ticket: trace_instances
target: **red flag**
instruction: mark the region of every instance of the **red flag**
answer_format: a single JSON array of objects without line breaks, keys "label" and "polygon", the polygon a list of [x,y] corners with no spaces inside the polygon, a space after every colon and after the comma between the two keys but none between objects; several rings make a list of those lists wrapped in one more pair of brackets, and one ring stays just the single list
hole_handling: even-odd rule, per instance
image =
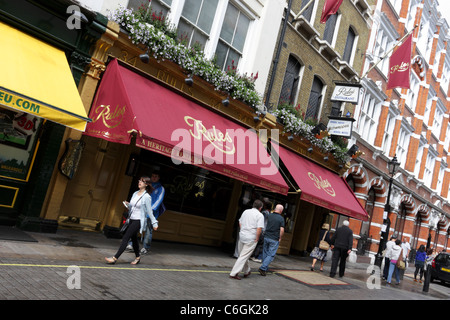
[{"label": "red flag", "polygon": [[322,23],[326,23],[329,17],[330,16],[336,14],[339,8],[343,1],[344,0],[326,0],[326,1],[324,5],[320,22]]},{"label": "red flag", "polygon": [[391,56],[389,66],[389,72],[388,77],[387,90],[399,87],[409,89],[410,87],[410,79],[411,61],[412,39],[412,33],[404,42]]}]

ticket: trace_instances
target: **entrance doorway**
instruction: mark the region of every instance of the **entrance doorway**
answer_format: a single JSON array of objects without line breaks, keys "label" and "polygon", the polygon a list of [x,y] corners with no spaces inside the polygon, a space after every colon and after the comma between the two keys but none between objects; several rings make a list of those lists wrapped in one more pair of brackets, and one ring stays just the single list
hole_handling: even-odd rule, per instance
[{"label": "entrance doorway", "polygon": [[117,177],[121,173],[119,169],[126,151],[127,146],[115,143],[110,143],[104,140],[87,136],[83,136],[83,140],[86,144],[76,173],[73,180],[68,183],[62,204],[59,219],[59,226],[87,230],[95,230],[100,231],[104,224],[105,214],[113,193],[114,182]]}]

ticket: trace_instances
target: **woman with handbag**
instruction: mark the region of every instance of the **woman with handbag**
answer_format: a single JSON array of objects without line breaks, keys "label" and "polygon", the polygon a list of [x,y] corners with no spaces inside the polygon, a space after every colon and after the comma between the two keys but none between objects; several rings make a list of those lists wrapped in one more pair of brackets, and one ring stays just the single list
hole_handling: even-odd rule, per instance
[{"label": "woman with handbag", "polygon": [[398,261],[402,261],[402,255],[401,240],[397,239],[394,245],[388,248],[386,252],[386,257],[390,258],[390,263],[387,281],[388,284],[391,284],[392,277],[394,272],[395,272],[397,284],[400,284],[400,271],[398,265]]},{"label": "woman with handbag", "polygon": [[310,255],[313,259],[312,265],[311,267],[311,271],[315,271],[314,270],[315,265],[318,260],[321,261],[320,271],[323,272],[323,267],[326,260],[327,253],[330,246],[329,226],[330,225],[326,223],[322,225],[322,228],[319,235],[319,239],[315,247],[311,253]]},{"label": "woman with handbag", "polygon": [[105,258],[106,262],[109,264],[114,264],[127,247],[129,240],[131,240],[136,259],[130,264],[135,265],[140,262],[140,255],[138,237],[138,232],[142,233],[145,230],[148,216],[155,231],[158,227],[158,223],[154,216],[151,208],[152,204],[150,193],[152,192],[151,180],[147,175],[140,178],[138,184],[139,190],[134,193],[129,203],[125,202],[129,209],[126,225],[121,231],[124,232],[121,244],[117,252],[113,257]]}]

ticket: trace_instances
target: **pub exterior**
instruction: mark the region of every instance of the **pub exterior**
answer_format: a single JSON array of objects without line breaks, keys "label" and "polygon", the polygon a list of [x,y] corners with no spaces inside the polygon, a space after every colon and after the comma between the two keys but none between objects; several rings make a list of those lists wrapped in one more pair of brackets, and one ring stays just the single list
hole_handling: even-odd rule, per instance
[{"label": "pub exterior", "polygon": [[[141,44],[126,26],[109,20],[100,38],[92,43],[90,62],[79,82],[78,89],[88,117],[85,134],[68,128],[60,143],[59,160],[65,157],[76,160],[66,165],[70,175],[63,175],[60,168],[54,166],[38,219],[52,222],[53,232],[59,227],[72,227],[84,230],[101,231],[108,237],[118,237],[124,211],[122,201],[127,200],[136,189],[138,178],[158,169],[166,194],[164,200],[167,211],[159,218],[160,228],[152,235],[155,239],[234,248],[237,222],[241,213],[257,198],[269,200],[273,205],[280,203],[285,207],[286,232],[278,252],[286,255],[293,251],[304,252],[313,247],[322,222],[330,223],[339,214],[359,220],[367,220],[367,214],[342,176],[347,159],[345,151],[338,155],[334,149],[322,147],[328,139],[320,135],[294,136],[286,130],[287,120],[269,113],[261,101],[253,98],[251,94],[244,96],[232,92],[233,88],[218,88],[195,70],[188,70],[172,60],[153,55],[155,48]],[[281,18],[284,5],[283,0],[274,7],[274,2],[259,4],[257,19]],[[277,32],[274,37],[266,42],[275,47]],[[257,9],[244,11],[248,16]],[[264,81],[256,85],[256,89],[265,85]],[[269,74],[267,68],[260,73]]]}]

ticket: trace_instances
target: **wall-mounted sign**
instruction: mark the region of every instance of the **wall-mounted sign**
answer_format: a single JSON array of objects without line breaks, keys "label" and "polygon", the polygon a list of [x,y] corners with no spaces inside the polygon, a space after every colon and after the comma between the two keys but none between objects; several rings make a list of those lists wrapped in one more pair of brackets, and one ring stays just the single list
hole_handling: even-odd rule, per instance
[{"label": "wall-mounted sign", "polygon": [[358,104],[360,95],[360,89],[363,87],[359,84],[343,83],[336,83],[336,85],[331,98],[331,101],[347,102],[349,103]]},{"label": "wall-mounted sign", "polygon": [[342,137],[351,138],[352,132],[353,122],[356,121],[355,119],[346,117],[335,117],[329,116],[329,120],[327,128],[328,133],[331,135],[342,136]]}]

